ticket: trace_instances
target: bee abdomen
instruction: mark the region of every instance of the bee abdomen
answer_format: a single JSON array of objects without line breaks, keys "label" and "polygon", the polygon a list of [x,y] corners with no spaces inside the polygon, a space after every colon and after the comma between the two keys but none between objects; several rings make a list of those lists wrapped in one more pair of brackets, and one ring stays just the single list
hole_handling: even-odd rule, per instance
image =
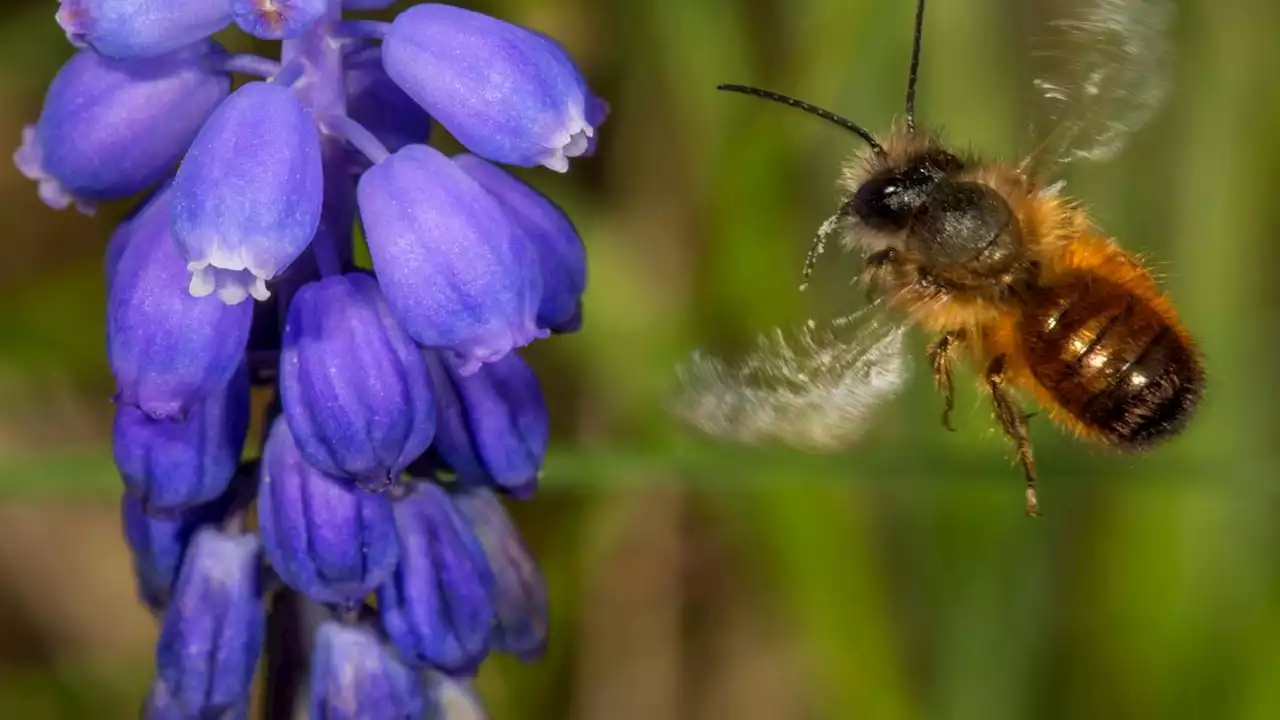
[{"label": "bee abdomen", "polygon": [[1067,412],[1106,441],[1130,449],[1142,449],[1173,436],[1184,428],[1199,401],[1204,374],[1195,352],[1175,327],[1143,296],[1106,277],[1084,272],[1070,275],[1038,291],[1026,306],[1022,322],[1022,343],[1031,372]]}]

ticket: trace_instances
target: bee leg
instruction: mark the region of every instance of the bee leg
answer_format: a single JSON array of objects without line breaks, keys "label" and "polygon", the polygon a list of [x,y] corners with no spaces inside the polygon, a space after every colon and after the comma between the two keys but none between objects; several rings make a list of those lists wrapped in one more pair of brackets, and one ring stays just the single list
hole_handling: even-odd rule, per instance
[{"label": "bee leg", "polygon": [[986,382],[992,394],[995,414],[1005,434],[1014,441],[1017,451],[1017,456],[1023,470],[1026,481],[1026,511],[1029,516],[1039,516],[1036,488],[1035,466],[1027,431],[1029,415],[1024,413],[1013,403],[1004,386],[1005,356],[1001,355],[992,360],[986,371]]},{"label": "bee leg", "polygon": [[864,259],[864,268],[861,274],[860,282],[866,289],[868,302],[873,301],[875,295],[885,284],[885,280],[889,273],[897,269],[901,258],[897,248],[889,247],[870,254]]},{"label": "bee leg", "polygon": [[954,396],[953,369],[957,347],[963,338],[963,331],[947,331],[929,345],[928,354],[931,365],[935,387],[944,394],[944,409],[942,415],[942,423],[947,430],[955,432],[950,420],[950,415],[954,407]]}]

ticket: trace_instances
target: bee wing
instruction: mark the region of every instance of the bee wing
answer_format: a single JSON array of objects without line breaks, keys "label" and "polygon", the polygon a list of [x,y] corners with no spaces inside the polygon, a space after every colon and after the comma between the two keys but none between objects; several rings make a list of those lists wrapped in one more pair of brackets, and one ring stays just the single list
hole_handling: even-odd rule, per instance
[{"label": "bee wing", "polygon": [[1033,83],[1038,97],[1036,118],[1046,130],[1037,133],[1039,140],[1029,161],[1044,167],[1080,160],[1107,161],[1121,153],[1132,134],[1154,117],[1171,89],[1170,70],[1173,52],[1168,32],[1174,17],[1174,5],[1167,0],[1088,0],[1073,15],[1050,22],[1047,31],[1034,41],[1033,58],[1037,73]]},{"label": "bee wing", "polygon": [[789,335],[777,329],[760,337],[753,352],[735,365],[697,351],[679,371],[683,388],[673,409],[684,421],[717,438],[744,443],[774,441],[809,451],[829,451],[847,445],[862,434],[877,409],[901,390],[910,376],[910,365],[902,348],[907,322],[893,321],[873,305],[851,316],[828,323],[809,321]]}]

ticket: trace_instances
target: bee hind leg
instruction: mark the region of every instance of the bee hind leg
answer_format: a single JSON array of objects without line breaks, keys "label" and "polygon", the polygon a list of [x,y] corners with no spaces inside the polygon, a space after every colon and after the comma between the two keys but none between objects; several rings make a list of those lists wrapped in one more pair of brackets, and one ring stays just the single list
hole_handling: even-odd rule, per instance
[{"label": "bee hind leg", "polygon": [[1014,441],[1016,447],[1018,460],[1024,472],[1026,483],[1026,511],[1029,516],[1039,516],[1036,483],[1035,464],[1027,432],[1029,415],[1021,411],[1010,397],[1005,387],[1005,356],[1001,355],[993,359],[988,366],[986,373],[986,382],[991,393],[996,417],[1007,437]]},{"label": "bee hind leg", "polygon": [[951,425],[950,416],[954,408],[954,396],[953,369],[958,347],[964,338],[963,330],[953,330],[943,334],[930,344],[928,351],[935,386],[944,396],[944,409],[942,415],[942,423],[947,430],[954,431],[954,427]]}]

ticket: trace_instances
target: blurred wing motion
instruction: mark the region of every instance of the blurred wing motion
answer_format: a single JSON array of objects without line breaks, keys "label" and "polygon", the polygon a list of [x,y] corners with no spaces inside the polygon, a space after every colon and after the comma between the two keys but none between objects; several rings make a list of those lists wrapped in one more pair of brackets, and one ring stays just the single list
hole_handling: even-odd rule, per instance
[{"label": "blurred wing motion", "polygon": [[1173,53],[1168,34],[1175,12],[1169,0],[1086,0],[1086,5],[1070,17],[1050,22],[1049,31],[1035,41],[1034,57],[1038,71],[1034,84],[1038,95],[1037,120],[1049,119],[1033,157],[1035,163],[1050,166],[1075,160],[1108,161],[1122,152],[1132,134],[1153,118],[1171,88],[1170,71]]},{"label": "blurred wing motion", "polygon": [[899,392],[910,375],[910,366],[902,349],[907,324],[890,322],[872,306],[856,314],[822,326],[812,320],[788,338],[780,329],[760,337],[754,351],[735,366],[697,351],[679,371],[684,390],[674,409],[686,422],[717,438],[746,443],[776,441],[810,451],[834,450],[858,438],[881,405]]}]

